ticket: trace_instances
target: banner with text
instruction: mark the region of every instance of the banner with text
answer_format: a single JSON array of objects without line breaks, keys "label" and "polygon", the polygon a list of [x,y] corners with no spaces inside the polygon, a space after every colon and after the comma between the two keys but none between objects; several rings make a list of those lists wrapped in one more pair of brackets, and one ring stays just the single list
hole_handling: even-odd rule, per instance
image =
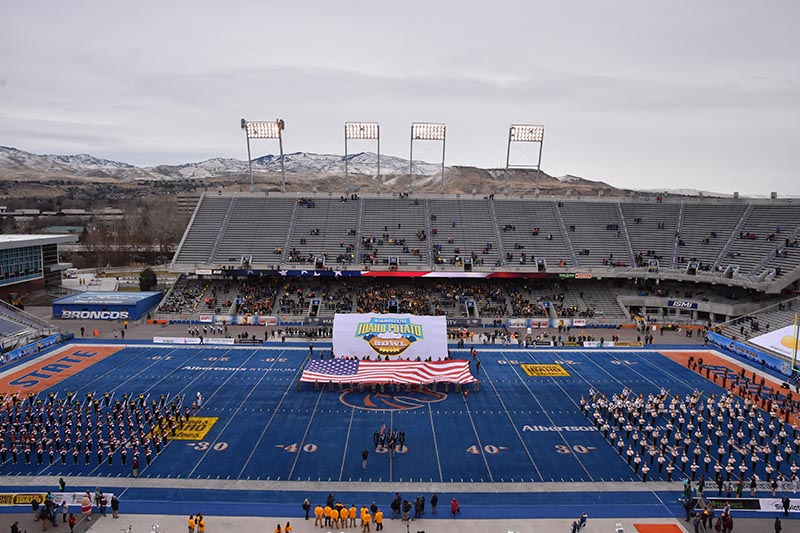
[{"label": "banner with text", "polygon": [[333,326],[333,354],[338,357],[351,357],[375,359],[382,358],[399,359],[444,360],[447,356],[447,333],[446,318],[442,316],[419,316],[407,314],[335,314]]}]

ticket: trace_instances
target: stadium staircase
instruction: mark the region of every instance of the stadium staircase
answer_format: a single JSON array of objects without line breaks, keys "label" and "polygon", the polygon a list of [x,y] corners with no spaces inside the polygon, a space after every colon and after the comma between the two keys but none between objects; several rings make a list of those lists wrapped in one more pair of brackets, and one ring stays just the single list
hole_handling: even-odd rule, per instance
[{"label": "stadium staircase", "polygon": [[628,263],[631,265],[636,266],[636,262],[631,242],[630,236],[620,202],[616,202],[617,212],[624,237],[625,237],[625,244],[627,245],[628,259]]},{"label": "stadium staircase", "polygon": [[572,244],[580,265],[588,267],[607,268],[622,263],[631,266],[626,239],[622,233],[620,215],[615,205],[608,202],[562,202],[561,215],[568,230]]},{"label": "stadium staircase", "polygon": [[678,248],[680,240],[680,236],[679,229],[682,227],[684,215],[684,202],[681,202],[679,208],[677,223],[675,228],[673,232],[673,238],[671,262],[671,268],[676,269],[678,265]]},{"label": "stadium staircase", "polygon": [[298,206],[298,202],[294,201],[292,205],[291,215],[289,219],[289,223],[288,230],[284,238],[283,245],[283,250],[281,256],[281,262],[285,263],[289,261],[288,260],[290,249],[290,240],[292,236],[295,232],[295,225],[296,215],[299,208]]},{"label": "stadium staircase", "polygon": [[[742,230],[753,209],[752,204],[748,204],[744,212],[738,220],[725,245],[720,252],[713,265],[713,271],[719,271],[725,257],[737,257],[730,255],[730,251],[739,234]],[[736,262],[729,262],[729,264],[733,264]]]},{"label": "stadium staircase", "polygon": [[223,224],[234,198],[230,197],[203,195],[193,215],[192,219],[176,253],[173,265],[177,262],[198,265],[206,265],[211,263],[213,250],[223,230]]},{"label": "stadium staircase", "polygon": [[272,199],[264,197],[244,196],[235,199],[234,209],[224,223],[221,241],[215,251],[214,263],[222,263],[239,264],[243,256],[250,257],[250,265],[279,265],[282,254],[278,252],[285,247],[285,238],[289,231],[289,225],[295,202],[290,198],[280,198]]},{"label": "stadium staircase", "polygon": [[658,259],[660,268],[672,268],[677,244],[676,234],[679,223],[680,204],[639,203],[628,202],[620,204],[621,215],[634,257],[642,253],[644,260]]},{"label": "stadium staircase", "polygon": [[745,204],[721,204],[685,203],[681,226],[679,228],[679,239],[685,244],[679,246],[677,251],[678,259],[677,268],[685,268],[688,262],[694,260],[701,261],[710,268],[716,260],[741,219],[746,209]]},{"label": "stadium staircase", "polygon": [[494,201],[490,201],[488,202],[492,223],[492,227],[494,230],[494,235],[498,250],[497,250],[499,258],[498,260],[499,264],[505,264],[505,249],[501,233]]}]

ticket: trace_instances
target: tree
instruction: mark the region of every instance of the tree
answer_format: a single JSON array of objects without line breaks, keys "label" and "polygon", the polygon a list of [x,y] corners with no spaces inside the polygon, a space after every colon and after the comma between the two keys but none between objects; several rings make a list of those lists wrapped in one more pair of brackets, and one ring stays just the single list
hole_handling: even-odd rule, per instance
[{"label": "tree", "polygon": [[149,266],[140,272],[139,279],[139,286],[141,291],[147,291],[151,290],[156,287],[158,282],[156,274]]}]

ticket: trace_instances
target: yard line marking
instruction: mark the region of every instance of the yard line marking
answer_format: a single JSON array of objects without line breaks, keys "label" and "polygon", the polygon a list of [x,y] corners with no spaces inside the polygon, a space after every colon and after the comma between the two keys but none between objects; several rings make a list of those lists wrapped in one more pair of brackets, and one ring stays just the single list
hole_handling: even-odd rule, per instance
[{"label": "yard line marking", "polygon": [[486,455],[483,450],[483,445],[481,441],[470,410],[466,397],[461,394],[466,409],[466,413],[469,418],[471,424],[477,441],[478,441],[478,445],[481,450],[481,457],[483,458],[490,480],[490,482],[494,482],[493,476],[486,457]]},{"label": "yard line marking", "polygon": [[[520,433],[503,400],[493,381],[489,375],[488,370],[484,367],[484,374],[491,385],[510,423],[522,445],[537,474],[543,481],[543,478],[540,471]],[[499,448],[504,450],[504,447]]]},{"label": "yard line marking", "polygon": [[[557,426],[551,417],[549,413],[543,406],[538,398],[533,392],[525,379],[521,376],[517,370],[517,365],[512,365],[508,363],[514,373],[523,384],[530,395],[536,402],[542,410],[542,412],[547,418],[552,426]],[[577,455],[573,453],[572,455],[592,481],[593,479],[591,474]],[[559,436],[567,447],[571,446],[561,431],[558,431]],[[559,388],[563,392],[565,396],[569,397],[565,390],[552,377],[547,379],[551,379]],[[538,361],[531,352],[526,353],[534,362],[538,364]],[[500,351],[502,357],[508,361],[505,351]]]},{"label": "yard line marking", "polygon": [[437,440],[436,438],[435,427],[433,421],[433,416],[431,405],[432,404],[428,403],[429,417],[431,425],[432,432],[433,438],[434,448],[437,464],[439,474],[440,482],[444,482],[443,478]]},{"label": "yard line marking", "polygon": [[[278,403],[272,411],[272,414],[262,430],[256,443],[252,447],[249,455],[238,475],[237,478],[240,478],[252,459],[263,438],[287,396],[290,390],[292,383],[294,383],[302,370],[302,363],[298,368],[289,384],[283,393]],[[283,351],[279,356],[275,358],[273,365],[280,359]]]},{"label": "yard line marking", "polygon": [[345,463],[351,430],[352,426],[352,422],[354,417],[355,408],[351,408],[351,414],[348,426],[348,429],[343,452],[341,465],[339,477],[339,481],[342,481],[343,472]]},{"label": "yard line marking", "polygon": [[317,408],[324,392],[324,387],[322,387],[318,396],[314,409],[310,418],[303,436],[301,440],[293,462],[289,473],[286,480],[290,481],[298,460],[300,456],[300,453],[303,448],[306,439],[317,412]]},{"label": "yard line marking", "polygon": [[[210,451],[214,449],[214,446],[219,440],[227,428],[235,418],[235,414],[229,418],[220,431],[218,435],[203,453],[200,459],[196,463],[194,467],[186,477],[191,477],[200,465],[205,459]],[[242,399],[237,407],[237,412],[248,399],[255,389],[269,373],[265,371],[258,381]],[[224,388],[231,379],[238,374],[235,372],[231,372],[229,377],[225,379],[219,387],[209,396],[207,401],[210,402],[214,395]],[[254,357],[258,354],[259,350],[255,348],[252,353],[240,364],[238,368],[242,368]],[[169,441],[165,447],[169,446],[173,441]],[[274,361],[272,365],[276,363]]]}]

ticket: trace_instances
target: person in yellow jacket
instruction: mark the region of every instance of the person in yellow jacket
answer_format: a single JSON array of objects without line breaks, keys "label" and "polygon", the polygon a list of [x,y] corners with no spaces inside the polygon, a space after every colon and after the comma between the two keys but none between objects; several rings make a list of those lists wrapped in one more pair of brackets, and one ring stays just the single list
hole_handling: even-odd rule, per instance
[{"label": "person in yellow jacket", "polygon": [[324,516],[325,518],[324,522],[326,527],[328,527],[331,525],[331,521],[330,514],[332,509],[330,506],[326,505],[323,512],[324,512]]},{"label": "person in yellow jacket", "polygon": [[356,527],[357,525],[356,519],[357,515],[357,509],[355,505],[351,505],[351,507],[349,510],[350,527]]},{"label": "person in yellow jacket", "polygon": [[339,513],[336,508],[332,508],[330,512],[330,516],[331,526],[335,528],[339,527],[338,526],[339,518]]},{"label": "person in yellow jacket", "polygon": [[383,530],[383,524],[382,526],[383,518],[383,512],[379,509],[375,514],[374,519],[376,526],[375,531],[379,531]]},{"label": "person in yellow jacket", "polygon": [[275,528],[274,533],[282,533],[282,529],[280,523],[278,523]]},{"label": "person in yellow jacket", "polygon": [[322,506],[318,504],[315,508],[314,510],[315,520],[314,526],[324,527],[323,524],[323,516],[324,512]]},{"label": "person in yellow jacket", "polygon": [[370,527],[371,517],[368,511],[363,507],[361,516],[362,524],[362,533],[370,533]]},{"label": "person in yellow jacket", "polygon": [[187,522],[188,524],[188,533],[195,533],[195,528],[196,524],[195,522],[194,515],[190,515]]},{"label": "person in yellow jacket", "polygon": [[293,529],[289,521],[288,520],[284,528],[284,533],[292,533]]},{"label": "person in yellow jacket", "polygon": [[205,533],[205,524],[204,519],[202,515],[198,515],[196,519],[197,529],[197,533]]}]

